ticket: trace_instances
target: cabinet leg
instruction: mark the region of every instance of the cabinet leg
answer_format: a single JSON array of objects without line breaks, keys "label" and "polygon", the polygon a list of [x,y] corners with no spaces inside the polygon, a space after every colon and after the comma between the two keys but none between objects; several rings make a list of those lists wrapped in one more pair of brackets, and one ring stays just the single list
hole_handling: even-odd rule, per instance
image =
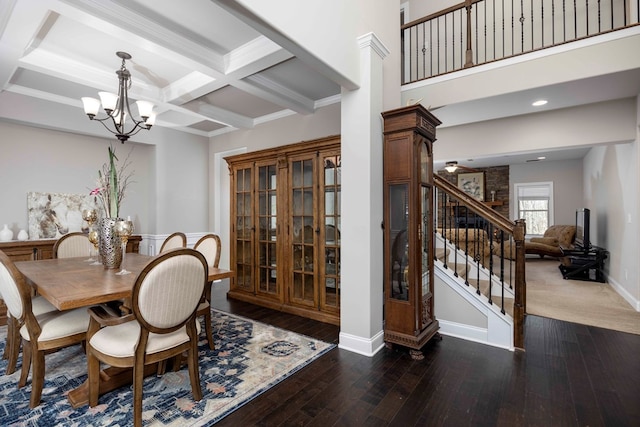
[{"label": "cabinet leg", "polygon": [[413,360],[422,360],[424,359],[424,355],[422,352],[422,351],[411,349],[410,348],[409,353],[410,355]]}]

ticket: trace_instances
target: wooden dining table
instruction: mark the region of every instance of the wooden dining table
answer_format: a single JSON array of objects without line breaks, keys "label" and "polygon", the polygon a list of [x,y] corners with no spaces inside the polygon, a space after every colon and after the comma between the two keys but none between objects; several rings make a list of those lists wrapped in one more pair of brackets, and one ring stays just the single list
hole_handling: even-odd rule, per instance
[{"label": "wooden dining table", "polygon": [[[92,265],[85,257],[53,259],[32,261],[18,261],[15,265],[39,294],[60,310],[66,310],[94,305],[129,298],[137,276],[154,257],[135,253],[127,253],[122,266],[132,274],[117,275],[118,269],[106,269],[100,265]],[[233,276],[233,271],[211,267],[208,272],[208,280],[211,282]]]},{"label": "wooden dining table", "polygon": [[[130,299],[134,283],[138,275],[154,257],[135,253],[127,253],[122,266],[132,274],[117,275],[118,269],[106,269],[101,265],[93,265],[84,257],[15,262],[16,266],[33,288],[59,310],[66,310],[96,305],[113,301]],[[132,382],[132,370],[111,367],[102,371],[100,385],[100,395]],[[68,393],[68,399],[72,406],[76,408],[88,403],[88,381]],[[233,271],[210,267],[208,273],[209,286],[205,287],[205,295],[210,299],[212,282],[233,276]],[[145,376],[156,372],[156,367],[150,365],[145,367]]]}]

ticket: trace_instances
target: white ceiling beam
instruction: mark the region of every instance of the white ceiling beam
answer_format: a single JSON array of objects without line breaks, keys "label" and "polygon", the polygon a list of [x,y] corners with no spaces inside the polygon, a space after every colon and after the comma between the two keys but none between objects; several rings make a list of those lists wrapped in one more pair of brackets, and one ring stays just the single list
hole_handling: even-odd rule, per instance
[{"label": "white ceiling beam", "polygon": [[0,68],[0,88],[5,88],[18,67],[18,61],[23,55],[42,25],[46,22],[49,15],[49,10],[46,6],[46,2],[27,2],[14,0],[0,1],[0,61],[3,65]]},{"label": "white ceiling beam", "polygon": [[225,73],[214,80],[206,81],[200,80],[202,84],[199,88],[196,82],[184,80],[183,87],[177,86],[171,90],[171,94],[166,94],[165,100],[178,105],[182,105],[229,85],[237,86],[237,82],[248,76],[290,59],[294,56],[265,37],[261,36],[225,55]]},{"label": "white ceiling beam", "polygon": [[[206,74],[215,73],[214,78],[224,73],[224,60],[222,55],[216,51],[207,47],[205,41],[195,42],[191,39],[182,36],[185,30],[165,20],[161,23],[148,19],[143,10],[139,11],[134,8],[136,2],[126,2],[122,3],[106,0],[64,0],[70,4],[68,16],[83,23],[89,23],[92,27],[118,38],[122,38],[130,41],[134,37],[144,44],[146,50],[167,58],[172,62],[178,62],[182,65]],[[79,10],[85,12],[80,20],[78,14]]]},{"label": "white ceiling beam", "polygon": [[292,110],[300,114],[306,115],[311,114],[315,111],[315,105],[314,100],[304,96],[299,93],[285,87],[261,75],[252,75],[234,84],[238,88],[253,95],[258,96],[284,108]]},{"label": "white ceiling beam", "polygon": [[249,129],[254,127],[254,122],[252,118],[242,115],[198,101],[190,103],[187,107],[181,107],[190,110],[210,119],[210,120],[240,129]]}]

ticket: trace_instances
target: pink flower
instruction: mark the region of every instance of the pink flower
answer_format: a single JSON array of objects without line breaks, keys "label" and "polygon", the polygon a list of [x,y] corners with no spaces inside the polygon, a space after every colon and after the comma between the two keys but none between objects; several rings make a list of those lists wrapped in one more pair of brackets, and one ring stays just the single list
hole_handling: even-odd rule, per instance
[{"label": "pink flower", "polygon": [[93,196],[98,195],[100,194],[103,189],[99,187],[97,188],[96,188],[89,193],[89,194]]}]

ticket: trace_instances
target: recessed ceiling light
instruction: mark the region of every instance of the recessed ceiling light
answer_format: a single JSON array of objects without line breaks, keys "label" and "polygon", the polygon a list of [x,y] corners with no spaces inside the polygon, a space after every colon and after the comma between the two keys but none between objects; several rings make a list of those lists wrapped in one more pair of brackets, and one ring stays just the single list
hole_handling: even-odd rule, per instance
[{"label": "recessed ceiling light", "polygon": [[548,101],[543,99],[539,100],[538,100],[532,103],[532,105],[538,107],[536,106],[541,106],[547,104]]},{"label": "recessed ceiling light", "polygon": [[544,156],[540,156],[536,158],[539,160],[544,160],[547,158]]}]

